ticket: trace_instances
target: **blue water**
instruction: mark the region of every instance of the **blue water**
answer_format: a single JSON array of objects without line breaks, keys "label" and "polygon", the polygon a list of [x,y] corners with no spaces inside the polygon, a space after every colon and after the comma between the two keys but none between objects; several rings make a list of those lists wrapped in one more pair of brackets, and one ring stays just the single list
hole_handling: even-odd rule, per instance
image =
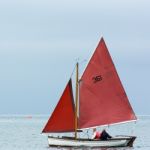
[{"label": "blue water", "polygon": [[[47,122],[48,116],[34,116],[30,117],[26,116],[11,116],[1,115],[0,118],[0,150],[44,150],[53,149],[55,148],[50,148],[48,147],[47,136],[42,134],[41,133],[42,130],[46,122]],[[111,135],[120,134],[124,134],[128,135],[129,134],[138,136],[134,144],[134,148],[110,148],[108,150],[150,150],[150,116],[138,116],[139,119],[135,125],[135,123],[125,124],[118,126],[114,126],[107,128],[107,130]],[[108,149],[104,148],[102,149],[98,149],[101,150],[106,150]]]}]

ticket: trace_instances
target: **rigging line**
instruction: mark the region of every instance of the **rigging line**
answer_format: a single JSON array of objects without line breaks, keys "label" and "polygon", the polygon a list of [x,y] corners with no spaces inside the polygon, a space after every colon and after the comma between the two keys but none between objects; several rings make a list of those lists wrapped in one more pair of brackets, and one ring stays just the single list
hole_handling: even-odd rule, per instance
[{"label": "rigging line", "polygon": [[75,72],[77,62],[79,62],[79,58],[78,57],[75,61],[75,63],[72,73],[71,72],[70,79],[72,77],[74,72]]},{"label": "rigging line", "polygon": [[70,79],[73,75],[73,74],[75,71],[76,66],[77,62],[81,65],[88,60],[86,59],[82,60],[84,61],[79,61],[79,58],[77,58],[72,72],[70,76]]},{"label": "rigging line", "polygon": [[75,72],[76,66],[76,64],[75,64],[72,72],[70,76],[70,79],[72,77],[74,72]]},{"label": "rigging line", "polygon": [[135,133],[134,134],[135,130],[135,129],[137,121],[137,119],[134,123],[134,125],[132,125],[131,131],[131,135],[134,135]]}]

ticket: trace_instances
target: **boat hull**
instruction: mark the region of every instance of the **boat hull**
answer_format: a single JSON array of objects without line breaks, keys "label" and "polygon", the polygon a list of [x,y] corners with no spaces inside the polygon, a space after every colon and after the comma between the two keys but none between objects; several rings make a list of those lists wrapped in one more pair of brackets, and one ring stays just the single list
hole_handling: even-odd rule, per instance
[{"label": "boat hull", "polygon": [[132,147],[133,145],[133,143],[136,138],[137,137],[131,136],[127,136],[115,137],[108,140],[103,141],[101,140],[82,139],[78,139],[76,140],[72,138],[67,137],[61,138],[54,137],[48,136],[48,142],[50,147]]}]

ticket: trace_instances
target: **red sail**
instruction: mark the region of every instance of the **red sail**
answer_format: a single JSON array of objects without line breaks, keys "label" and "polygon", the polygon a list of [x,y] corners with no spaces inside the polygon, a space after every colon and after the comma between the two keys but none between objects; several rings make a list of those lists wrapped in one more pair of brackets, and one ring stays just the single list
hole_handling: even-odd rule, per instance
[{"label": "red sail", "polygon": [[67,132],[74,131],[75,129],[75,113],[73,97],[72,89],[72,85],[71,78],[67,85],[57,105],[54,111],[51,116],[42,132],[46,133],[47,132]]},{"label": "red sail", "polygon": [[110,55],[103,39],[104,38],[102,38],[91,59],[80,81],[80,86],[79,93],[80,93],[79,97],[80,101],[79,120],[79,127],[82,128],[87,128],[96,126],[112,124],[122,122],[133,120],[136,120],[136,117],[131,107],[124,89],[122,85],[116,70]]}]

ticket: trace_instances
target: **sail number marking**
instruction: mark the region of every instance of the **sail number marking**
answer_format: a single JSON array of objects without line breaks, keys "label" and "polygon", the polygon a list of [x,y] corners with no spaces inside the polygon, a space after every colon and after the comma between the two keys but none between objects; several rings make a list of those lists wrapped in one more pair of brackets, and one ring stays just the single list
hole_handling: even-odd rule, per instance
[{"label": "sail number marking", "polygon": [[100,75],[93,77],[92,79],[94,83],[98,83],[97,82],[102,80],[102,76]]}]

